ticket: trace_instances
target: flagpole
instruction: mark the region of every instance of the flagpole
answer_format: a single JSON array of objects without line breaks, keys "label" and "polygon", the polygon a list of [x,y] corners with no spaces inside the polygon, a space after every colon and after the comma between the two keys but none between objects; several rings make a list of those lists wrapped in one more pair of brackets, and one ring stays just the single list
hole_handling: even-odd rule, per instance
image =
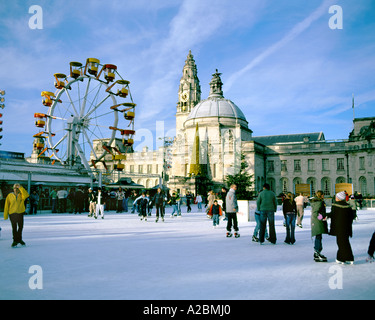
[{"label": "flagpole", "polygon": [[353,116],[353,121],[354,123],[355,115],[355,111],[354,96],[354,92],[352,95],[352,102]]}]

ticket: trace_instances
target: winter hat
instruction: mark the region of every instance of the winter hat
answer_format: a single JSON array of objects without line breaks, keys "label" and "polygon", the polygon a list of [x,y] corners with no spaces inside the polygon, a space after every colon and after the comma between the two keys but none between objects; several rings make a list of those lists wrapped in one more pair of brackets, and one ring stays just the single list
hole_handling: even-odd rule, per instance
[{"label": "winter hat", "polygon": [[336,197],[340,200],[345,200],[346,198],[346,193],[343,191],[338,193],[337,192]]}]

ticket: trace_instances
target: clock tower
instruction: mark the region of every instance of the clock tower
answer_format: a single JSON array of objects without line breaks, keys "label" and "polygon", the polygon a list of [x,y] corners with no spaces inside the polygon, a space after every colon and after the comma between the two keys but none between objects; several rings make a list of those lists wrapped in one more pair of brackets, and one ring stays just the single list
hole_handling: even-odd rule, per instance
[{"label": "clock tower", "polygon": [[176,118],[176,133],[183,129],[184,123],[186,119],[196,104],[200,102],[201,98],[201,89],[199,80],[197,74],[197,69],[195,61],[190,50],[183,68],[183,74],[180,80],[180,84],[179,88]]}]

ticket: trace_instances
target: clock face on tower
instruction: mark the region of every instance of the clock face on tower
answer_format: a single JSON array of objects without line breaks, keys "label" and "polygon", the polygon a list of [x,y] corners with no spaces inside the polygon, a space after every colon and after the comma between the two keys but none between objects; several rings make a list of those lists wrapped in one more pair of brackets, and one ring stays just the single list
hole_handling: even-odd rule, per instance
[{"label": "clock face on tower", "polygon": [[181,99],[183,102],[187,102],[188,100],[189,95],[188,94],[187,92],[183,92],[181,95]]}]

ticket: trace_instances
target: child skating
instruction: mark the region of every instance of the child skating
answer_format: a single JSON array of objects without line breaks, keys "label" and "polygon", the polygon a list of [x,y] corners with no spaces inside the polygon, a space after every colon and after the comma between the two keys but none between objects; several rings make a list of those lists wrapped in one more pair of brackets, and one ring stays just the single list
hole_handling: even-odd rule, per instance
[{"label": "child skating", "polygon": [[210,209],[209,210],[208,214],[211,218],[212,216],[213,224],[213,228],[215,228],[220,225],[219,224],[220,216],[222,216],[222,209],[220,205],[219,205],[217,200],[214,200],[214,202]]}]

